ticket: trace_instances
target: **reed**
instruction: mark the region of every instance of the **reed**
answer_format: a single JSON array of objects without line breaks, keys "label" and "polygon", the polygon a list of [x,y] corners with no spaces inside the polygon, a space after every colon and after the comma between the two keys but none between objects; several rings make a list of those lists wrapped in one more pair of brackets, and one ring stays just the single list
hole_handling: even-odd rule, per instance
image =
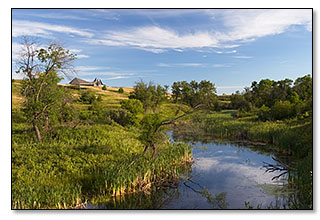
[{"label": "reed", "polygon": [[[12,209],[45,209],[50,208],[59,209],[83,207],[87,202],[97,201],[103,198],[121,197],[126,194],[144,191],[148,193],[153,186],[178,177],[180,170],[184,169],[191,157],[190,145],[182,144],[165,144],[160,146],[156,157],[152,160],[150,155],[143,155],[143,147],[138,138],[138,133],[120,126],[102,125],[95,125],[91,126],[80,126],[76,129],[65,127],[55,128],[54,136],[39,144],[31,137],[22,132],[15,132],[12,137]],[[22,128],[18,125],[14,125],[13,130],[27,130],[27,127]]]}]

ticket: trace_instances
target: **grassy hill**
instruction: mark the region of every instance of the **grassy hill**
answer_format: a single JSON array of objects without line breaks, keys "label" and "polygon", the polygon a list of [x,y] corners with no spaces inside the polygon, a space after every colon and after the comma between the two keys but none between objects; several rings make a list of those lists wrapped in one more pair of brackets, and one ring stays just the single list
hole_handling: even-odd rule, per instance
[{"label": "grassy hill", "polygon": [[[166,141],[158,146],[158,152],[155,158],[151,159],[151,152],[143,153],[144,147],[139,138],[140,133],[138,127],[124,127],[116,123],[88,123],[84,121],[76,126],[65,124],[59,124],[55,126],[48,132],[42,133],[45,137],[41,143],[37,142],[32,128],[21,110],[24,98],[20,95],[21,85],[21,80],[13,80],[12,85],[12,209],[43,209],[51,208],[55,209],[66,208],[85,208],[88,203],[94,203],[111,200],[116,201],[123,197],[123,195],[139,192],[148,192],[165,181],[176,182],[180,172],[188,166],[191,155],[190,147],[185,144],[173,144]],[[75,100],[73,104],[79,113],[90,111],[90,104],[86,104],[79,101],[79,97],[85,92],[90,91],[96,96],[101,96],[102,109],[119,109],[120,101],[127,98],[132,88],[123,88],[125,93],[119,93],[117,88],[108,87],[106,91],[99,87],[85,87],[77,88],[67,85],[60,85],[68,88]],[[163,109],[169,111],[170,107],[164,105]]]}]

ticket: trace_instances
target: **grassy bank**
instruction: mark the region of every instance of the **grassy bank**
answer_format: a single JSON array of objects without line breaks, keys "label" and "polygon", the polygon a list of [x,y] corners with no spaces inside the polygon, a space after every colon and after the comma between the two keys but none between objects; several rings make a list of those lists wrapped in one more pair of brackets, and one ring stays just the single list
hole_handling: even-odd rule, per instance
[{"label": "grassy bank", "polygon": [[[158,146],[157,156],[151,159],[151,152],[143,153],[144,147],[139,139],[139,129],[132,127],[123,127],[115,123],[109,124],[80,123],[76,126],[59,124],[54,127],[48,132],[43,132],[43,141],[38,144],[31,126],[26,123],[26,119],[21,110],[23,99],[19,93],[21,86],[21,80],[15,80],[12,85],[12,209],[42,209],[85,208],[87,203],[92,204],[121,197],[125,194],[132,194],[136,192],[148,192],[157,186],[167,182],[173,182],[179,177],[179,173],[190,165],[191,155],[190,146],[185,144],[171,144],[168,140]],[[108,88],[104,90],[98,87],[93,88],[70,88],[72,95],[75,99],[79,98],[82,92],[89,90],[102,99],[101,104],[105,109],[112,108],[119,108],[121,100],[128,98],[130,88],[124,88],[124,93],[118,93],[116,88]],[[80,112],[88,110],[88,104],[74,101],[73,106]],[[165,107],[167,113],[169,108]]]},{"label": "grassy bank", "polygon": [[117,196],[138,191],[148,191],[152,185],[178,177],[179,173],[190,158],[190,149],[188,145],[181,144],[177,145],[166,143],[160,146],[158,154],[154,160],[150,160],[150,154],[143,155],[143,147],[137,139],[137,134],[126,130],[119,126],[98,125],[96,126],[83,126],[76,129],[71,129],[62,127],[56,130],[52,141],[47,141],[39,144],[28,136],[28,128],[13,127],[14,132],[12,142],[12,208],[16,209],[45,208],[69,208],[76,207],[87,201],[97,201],[97,197],[109,199],[113,196]]},{"label": "grassy bank", "polygon": [[189,118],[190,127],[203,129],[203,132],[219,138],[233,140],[244,140],[270,144],[276,146],[279,151],[283,151],[289,154],[294,154],[298,156],[306,156],[311,149],[312,151],[312,117],[301,120],[296,119],[284,121],[265,121],[267,122],[258,121],[255,116],[250,116],[239,118],[234,117],[236,110],[226,110],[219,112],[215,112],[210,114],[198,113]]},{"label": "grassy bank", "polygon": [[179,128],[193,134],[201,133],[218,139],[235,140],[241,140],[265,144],[265,148],[270,147],[278,152],[278,154],[291,155],[291,161],[289,165],[291,174],[291,183],[299,189],[297,195],[296,201],[298,201],[293,208],[308,209],[312,208],[312,172],[313,168],[312,157],[313,147],[312,124],[312,116],[306,118],[294,119],[279,121],[265,121],[267,122],[258,121],[255,115],[238,118],[233,117],[237,110],[225,110],[220,112],[207,113],[199,112],[189,117],[187,121]]}]

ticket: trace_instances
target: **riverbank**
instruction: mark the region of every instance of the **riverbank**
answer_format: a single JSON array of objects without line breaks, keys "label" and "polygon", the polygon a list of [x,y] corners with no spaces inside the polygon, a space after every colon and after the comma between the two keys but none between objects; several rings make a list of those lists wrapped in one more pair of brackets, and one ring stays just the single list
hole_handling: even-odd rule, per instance
[{"label": "riverbank", "polygon": [[13,125],[12,146],[12,209],[37,209],[84,208],[87,202],[93,203],[130,193],[142,191],[146,192],[159,183],[171,180],[178,177],[181,171],[190,161],[191,157],[190,146],[183,144],[175,144],[165,143],[159,147],[157,156],[152,160],[150,154],[143,155],[144,148],[137,138],[137,133],[128,130],[118,125],[104,125],[80,126],[75,129],[65,127],[57,128],[52,139],[41,143],[36,143],[34,139],[30,138],[29,129],[24,126]]},{"label": "riverbank", "polygon": [[251,115],[239,118],[234,117],[237,110],[226,110],[219,112],[198,112],[190,116],[184,121],[179,124],[177,130],[181,133],[186,137],[187,133],[190,137],[190,142],[194,135],[202,134],[202,141],[206,142],[206,136],[209,141],[211,138],[233,141],[244,141],[254,143],[258,143],[263,148],[271,148],[281,155],[291,156],[292,160],[289,165],[292,176],[290,181],[294,186],[299,188],[298,199],[299,203],[296,208],[308,209],[312,208],[312,171],[313,165],[312,154],[313,148],[312,125],[312,116],[301,119],[295,119],[283,121],[265,121],[267,122],[258,121],[256,117]]}]

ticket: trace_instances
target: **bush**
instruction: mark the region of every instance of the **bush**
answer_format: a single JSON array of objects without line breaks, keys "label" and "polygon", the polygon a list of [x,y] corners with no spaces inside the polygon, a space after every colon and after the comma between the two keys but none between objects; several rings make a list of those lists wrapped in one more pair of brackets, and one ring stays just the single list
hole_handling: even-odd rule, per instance
[{"label": "bush", "polygon": [[133,116],[130,112],[124,109],[119,109],[117,110],[111,110],[107,111],[106,116],[106,118],[108,118],[121,125],[121,126],[125,126],[134,124],[133,121],[134,121]]},{"label": "bush", "polygon": [[288,101],[277,101],[272,107],[270,112],[271,114],[272,119],[277,120],[287,119],[293,116],[294,111],[293,111],[294,106]]},{"label": "bush", "polygon": [[107,89],[106,85],[103,85],[102,90],[107,90]]},{"label": "bush", "polygon": [[87,104],[92,104],[96,99],[95,94],[91,91],[86,91],[82,93],[80,97],[80,101]]},{"label": "bush", "polygon": [[264,105],[264,104],[258,109],[257,116],[258,114],[258,119],[262,121],[265,121],[270,120],[270,108]]},{"label": "bush", "polygon": [[118,90],[119,93],[124,93],[124,91],[122,87],[121,86]]},{"label": "bush", "polygon": [[121,106],[121,108],[125,109],[132,113],[136,115],[140,113],[143,113],[144,112],[143,105],[141,101],[136,99],[130,99],[126,100],[123,100],[120,102]]}]

